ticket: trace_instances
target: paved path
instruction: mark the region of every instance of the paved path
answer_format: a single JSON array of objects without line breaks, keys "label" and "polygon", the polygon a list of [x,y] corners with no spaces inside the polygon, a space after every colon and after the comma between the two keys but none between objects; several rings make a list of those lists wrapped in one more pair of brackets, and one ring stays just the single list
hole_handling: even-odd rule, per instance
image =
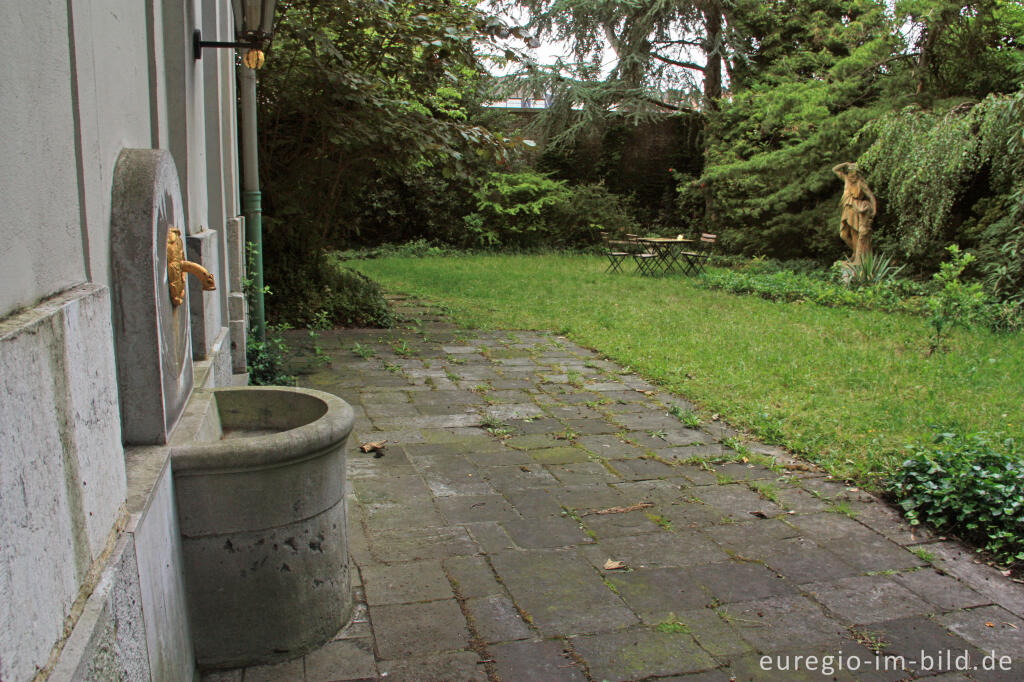
[{"label": "paved path", "polygon": [[[203,680],[498,680],[746,680],[907,679],[962,667],[964,651],[977,670],[939,674],[935,680],[1024,679],[1024,587],[977,563],[957,544],[912,531],[884,504],[768,447],[746,441],[719,421],[698,425],[685,417],[691,406],[592,352],[555,335],[532,332],[473,333],[458,330],[429,310],[404,302],[412,321],[395,330],[346,330],[322,333],[318,343],[334,361],[301,376],[299,384],[339,394],[355,408],[357,420],[348,458],[350,542],[358,603],[355,621],[322,649],[283,664],[208,675]],[[984,672],[985,655],[992,653],[1013,658],[1010,672]],[[383,457],[356,451],[359,443],[387,440]]]}]

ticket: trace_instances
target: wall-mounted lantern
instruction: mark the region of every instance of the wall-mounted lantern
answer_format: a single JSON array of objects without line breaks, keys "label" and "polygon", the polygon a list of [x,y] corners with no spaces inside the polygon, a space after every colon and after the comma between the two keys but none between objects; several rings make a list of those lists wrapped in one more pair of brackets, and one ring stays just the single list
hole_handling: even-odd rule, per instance
[{"label": "wall-mounted lantern", "polygon": [[[265,45],[272,38],[275,6],[278,0],[232,0],[232,6],[235,23],[236,42],[214,41],[203,41],[200,30],[196,29],[193,34],[193,47],[194,59],[201,60],[203,48],[249,48],[249,53],[245,55],[246,65],[252,68],[258,68],[262,63],[262,52]],[[260,58],[249,55],[254,52],[260,52]]]}]

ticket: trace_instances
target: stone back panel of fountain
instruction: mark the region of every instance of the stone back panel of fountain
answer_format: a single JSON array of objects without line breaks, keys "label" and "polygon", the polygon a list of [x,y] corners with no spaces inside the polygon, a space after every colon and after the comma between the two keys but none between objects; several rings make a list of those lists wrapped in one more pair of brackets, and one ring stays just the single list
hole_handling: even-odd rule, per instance
[{"label": "stone back panel of fountain", "polygon": [[112,194],[111,247],[116,352],[123,436],[126,444],[165,444],[181,416],[193,387],[193,374],[188,297],[178,306],[173,306],[168,289],[166,242],[169,228],[176,227],[187,233],[177,171],[171,154],[167,151],[148,149],[126,149],[121,152],[115,169]]}]

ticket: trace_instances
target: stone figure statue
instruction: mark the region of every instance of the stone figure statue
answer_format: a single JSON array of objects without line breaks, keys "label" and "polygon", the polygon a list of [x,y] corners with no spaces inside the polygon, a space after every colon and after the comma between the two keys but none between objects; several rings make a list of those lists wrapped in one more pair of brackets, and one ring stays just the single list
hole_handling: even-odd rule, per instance
[{"label": "stone figure statue", "polygon": [[853,252],[851,262],[856,265],[860,263],[864,254],[871,252],[871,234],[872,224],[877,212],[877,201],[855,163],[846,162],[834,166],[833,171],[844,183],[844,190],[840,204],[841,211],[840,236]]}]

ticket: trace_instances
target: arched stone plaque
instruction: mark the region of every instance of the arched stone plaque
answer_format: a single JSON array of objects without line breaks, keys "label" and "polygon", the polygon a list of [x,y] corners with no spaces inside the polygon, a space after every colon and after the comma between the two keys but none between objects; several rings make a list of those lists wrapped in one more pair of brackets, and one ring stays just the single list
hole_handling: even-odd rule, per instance
[{"label": "arched stone plaque", "polygon": [[173,305],[168,287],[167,240],[169,227],[176,227],[185,232],[183,207],[177,171],[171,154],[167,151],[148,149],[124,149],[118,159],[113,178],[111,217],[111,246],[113,313],[123,437],[128,444],[164,444],[181,416],[193,386],[193,375],[188,298],[180,305]]}]

